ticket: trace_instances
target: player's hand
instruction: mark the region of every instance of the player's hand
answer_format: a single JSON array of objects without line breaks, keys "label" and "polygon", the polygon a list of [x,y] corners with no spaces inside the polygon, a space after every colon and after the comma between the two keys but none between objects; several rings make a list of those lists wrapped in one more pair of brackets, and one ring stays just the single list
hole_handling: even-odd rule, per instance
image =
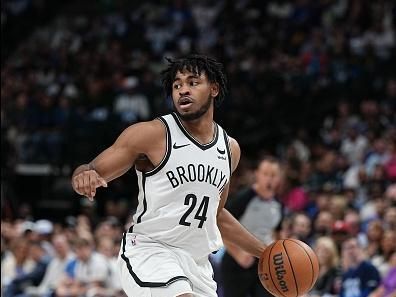
[{"label": "player's hand", "polygon": [[96,194],[96,189],[99,187],[104,186],[102,187],[107,187],[107,183],[104,178],[103,178],[94,170],[87,170],[80,173],[73,177],[72,182],[73,189],[79,194],[85,196],[91,201],[93,201],[93,199]]}]

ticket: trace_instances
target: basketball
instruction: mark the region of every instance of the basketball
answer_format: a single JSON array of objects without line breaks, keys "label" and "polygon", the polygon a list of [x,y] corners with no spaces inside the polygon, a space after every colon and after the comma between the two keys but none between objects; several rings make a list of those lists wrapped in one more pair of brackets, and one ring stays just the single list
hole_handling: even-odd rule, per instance
[{"label": "basketball", "polygon": [[319,273],[319,263],[316,255],[308,245],[301,241],[294,239],[283,239],[276,241],[267,247],[260,258],[258,270],[260,280],[264,287],[272,294],[278,297],[295,297],[300,296],[306,293],[312,288],[316,281]]}]

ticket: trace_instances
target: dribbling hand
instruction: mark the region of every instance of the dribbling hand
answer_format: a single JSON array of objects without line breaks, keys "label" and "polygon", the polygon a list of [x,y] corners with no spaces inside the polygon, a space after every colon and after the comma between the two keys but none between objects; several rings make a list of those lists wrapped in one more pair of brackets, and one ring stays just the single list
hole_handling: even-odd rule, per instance
[{"label": "dribbling hand", "polygon": [[99,187],[104,186],[102,187],[107,187],[107,183],[104,178],[103,178],[94,170],[87,170],[80,173],[73,177],[72,184],[74,190],[79,194],[85,196],[91,201],[93,201],[93,199],[96,194],[96,189]]}]

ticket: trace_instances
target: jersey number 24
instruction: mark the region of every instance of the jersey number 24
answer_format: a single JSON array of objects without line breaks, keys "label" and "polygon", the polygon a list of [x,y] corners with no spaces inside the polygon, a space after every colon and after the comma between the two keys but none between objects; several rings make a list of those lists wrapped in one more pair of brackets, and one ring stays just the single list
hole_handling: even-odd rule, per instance
[{"label": "jersey number 24", "polygon": [[[191,223],[186,221],[187,217],[192,213],[197,203],[197,196],[193,194],[188,194],[185,198],[184,205],[189,205],[189,207],[185,213],[184,213],[179,222],[180,225],[189,226],[191,225]],[[206,216],[208,208],[209,201],[209,197],[208,196],[204,196],[201,203],[198,208],[194,217],[194,219],[196,219],[200,221],[198,227],[198,228],[202,228],[203,224],[207,220],[207,216]]]}]

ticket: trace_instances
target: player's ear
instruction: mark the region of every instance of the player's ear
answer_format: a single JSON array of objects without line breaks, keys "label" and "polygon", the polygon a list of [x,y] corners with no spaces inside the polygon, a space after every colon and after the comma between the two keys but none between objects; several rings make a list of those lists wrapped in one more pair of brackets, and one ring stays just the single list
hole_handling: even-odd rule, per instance
[{"label": "player's ear", "polygon": [[219,93],[219,84],[217,83],[211,83],[210,92],[211,90],[211,97],[213,97],[213,98],[217,96]]}]

